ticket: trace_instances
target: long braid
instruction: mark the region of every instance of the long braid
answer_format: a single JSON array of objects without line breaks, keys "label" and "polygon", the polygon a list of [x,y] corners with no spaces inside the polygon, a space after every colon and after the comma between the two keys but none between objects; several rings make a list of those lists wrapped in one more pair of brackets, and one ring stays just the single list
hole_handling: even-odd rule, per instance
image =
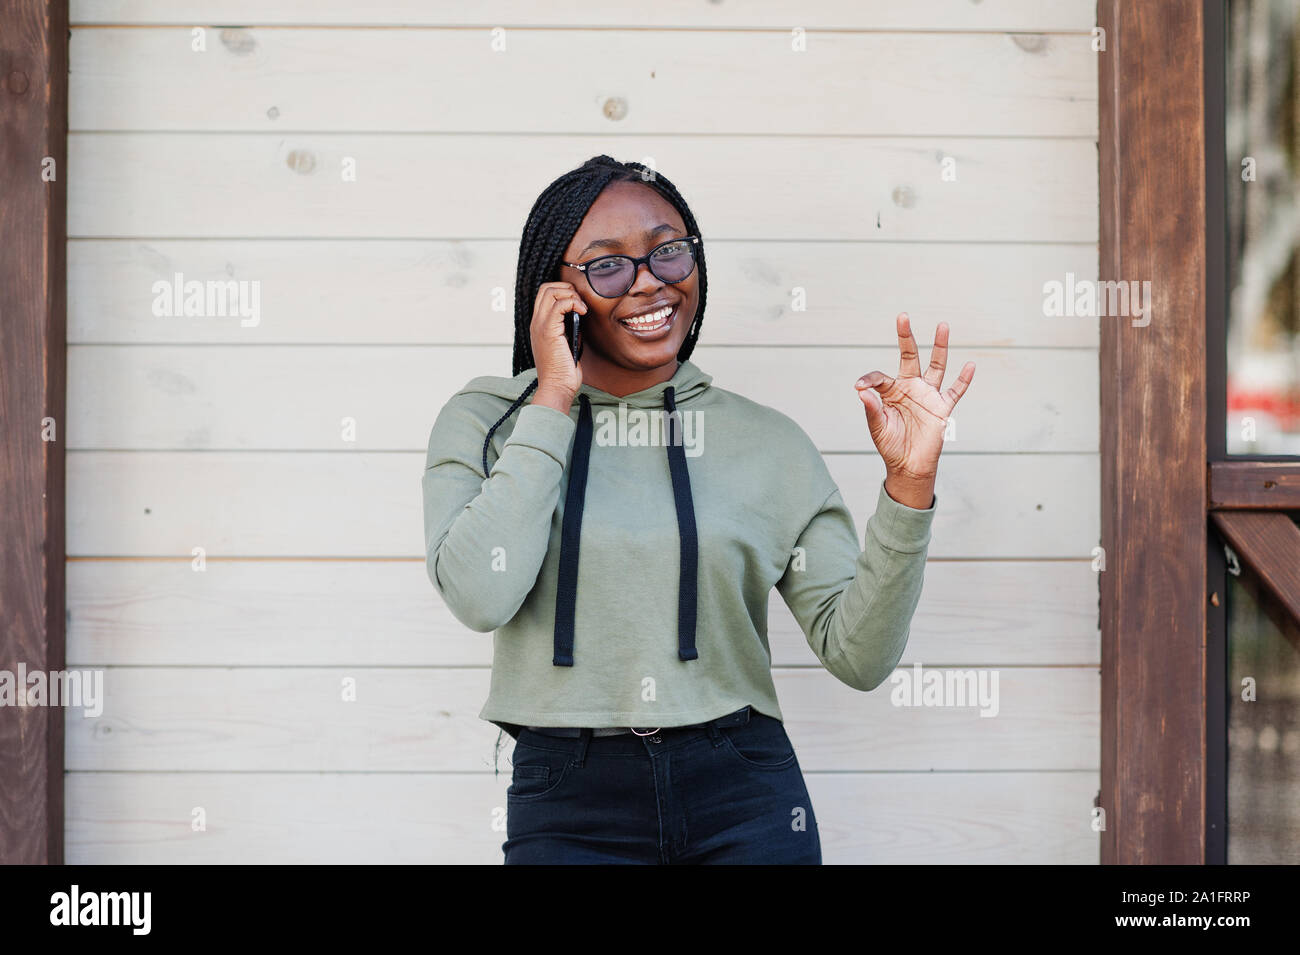
[{"label": "long braid", "polygon": [[[558,280],[565,250],[595,200],[611,181],[639,182],[653,188],[667,199],[681,215],[688,234],[700,235],[698,225],[689,207],[674,185],[661,174],[637,162],[622,163],[603,153],[557,178],[540,194],[529,213],[521,236],[515,284],[515,331],[512,360],[514,377],[536,366],[531,346],[531,323],[537,292],[543,283]],[[678,353],[678,359],[685,362],[692,353],[703,322],[707,293],[707,273],[703,245],[696,248],[699,292],[699,300],[694,323]],[[488,476],[487,451],[495,432],[518,408],[537,387],[539,379],[535,379],[487,433],[483,447],[484,478]]]},{"label": "long braid", "polygon": [[490,428],[482,450],[483,456],[483,467],[485,480],[488,475],[487,451],[491,437],[495,430],[513,414],[536,388],[538,384],[538,379],[534,379],[515,401],[511,405],[507,410]]}]

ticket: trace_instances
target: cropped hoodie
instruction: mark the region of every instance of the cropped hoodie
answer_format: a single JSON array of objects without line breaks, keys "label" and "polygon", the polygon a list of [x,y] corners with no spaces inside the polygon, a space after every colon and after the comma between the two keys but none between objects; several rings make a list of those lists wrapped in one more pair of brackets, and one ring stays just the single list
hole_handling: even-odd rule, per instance
[{"label": "cropped hoodie", "polygon": [[[455,617],[472,631],[495,633],[489,696],[479,716],[515,734],[520,726],[667,727],[706,721],[745,706],[782,720],[772,676],[767,630],[768,595],[776,586],[824,667],[840,681],[864,692],[881,684],[901,658],[919,596],[937,496],[925,511],[897,503],[881,487],[860,548],[854,521],[816,446],[796,422],[781,412],[711,384],[713,379],[688,359],[669,380],[621,398],[583,384],[568,414],[529,401],[501,420],[537,375],[532,368],[514,377],[475,377],[443,406],[431,430],[422,484],[427,574]],[[484,438],[498,421],[488,454],[484,475]]]}]

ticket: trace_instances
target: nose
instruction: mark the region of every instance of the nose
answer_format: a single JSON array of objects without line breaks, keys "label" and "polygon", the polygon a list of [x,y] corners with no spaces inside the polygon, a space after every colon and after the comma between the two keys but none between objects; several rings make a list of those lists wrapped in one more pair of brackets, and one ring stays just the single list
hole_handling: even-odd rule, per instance
[{"label": "nose", "polygon": [[634,281],[625,294],[631,294],[639,290],[646,292],[653,292],[663,287],[664,283],[654,275],[649,266],[649,262],[638,264]]}]

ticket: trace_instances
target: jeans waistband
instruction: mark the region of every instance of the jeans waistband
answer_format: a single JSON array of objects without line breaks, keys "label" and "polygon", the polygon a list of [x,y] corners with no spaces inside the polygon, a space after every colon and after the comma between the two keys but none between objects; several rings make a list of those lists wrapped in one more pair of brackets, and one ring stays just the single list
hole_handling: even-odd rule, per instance
[{"label": "jeans waistband", "polygon": [[733,712],[711,720],[683,726],[667,727],[603,728],[557,727],[525,727],[531,732],[549,736],[572,738],[577,738],[588,732],[593,737],[636,734],[647,735],[653,734],[660,736],[682,731],[705,729],[711,727],[725,727],[747,724],[751,715],[751,707],[747,705]]}]

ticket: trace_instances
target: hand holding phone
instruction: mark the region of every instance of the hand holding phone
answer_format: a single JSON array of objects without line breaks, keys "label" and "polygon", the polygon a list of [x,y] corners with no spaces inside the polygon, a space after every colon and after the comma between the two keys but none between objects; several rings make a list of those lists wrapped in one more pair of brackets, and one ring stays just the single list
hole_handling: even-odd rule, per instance
[{"label": "hand holding phone", "polygon": [[529,332],[534,363],[537,373],[537,399],[562,409],[569,408],[582,382],[581,366],[577,358],[582,352],[580,322],[588,307],[571,283],[551,282],[541,284],[537,293]]}]

